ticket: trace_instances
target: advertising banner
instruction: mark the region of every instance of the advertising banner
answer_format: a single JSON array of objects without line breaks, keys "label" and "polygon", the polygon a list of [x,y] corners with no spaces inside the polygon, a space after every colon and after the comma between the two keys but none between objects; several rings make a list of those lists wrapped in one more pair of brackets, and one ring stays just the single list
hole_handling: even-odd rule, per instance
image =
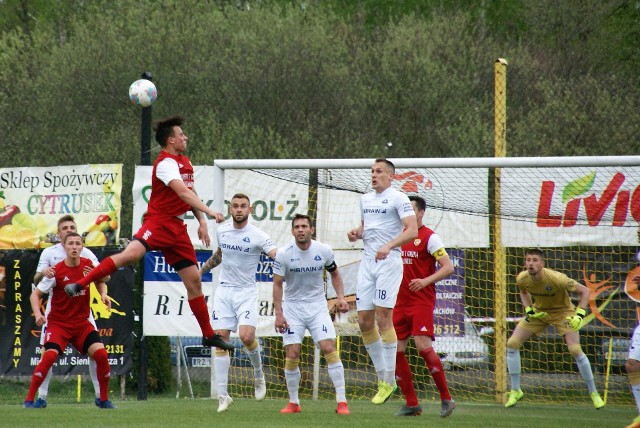
[{"label": "advertising banner", "polygon": [[580,245],[637,245],[635,229],[640,219],[640,167],[585,167],[581,168],[523,168],[503,169],[501,179],[502,244],[511,247],[550,247]]},{"label": "advertising banner", "polygon": [[57,241],[57,220],[64,215],[72,215],[77,225],[78,233],[82,234],[88,247],[97,247],[116,244],[119,240],[122,180],[122,164],[89,164],[51,167],[0,168],[0,249],[14,249],[44,248]]},{"label": "advertising banner", "polygon": [[[40,251],[30,250],[13,250],[6,252],[0,252],[0,375],[15,375],[30,376],[40,359],[41,347],[40,343],[41,327],[36,325],[29,299],[32,291],[32,282],[40,255]],[[112,308],[110,312],[100,299],[95,285],[91,284],[91,309],[98,331],[107,351],[112,375],[123,375],[129,373],[132,367],[133,335],[133,294],[134,270],[128,266],[113,273],[108,284],[108,293],[112,301]],[[69,345],[53,366],[53,375],[88,374],[88,358]],[[116,252],[111,250],[94,251],[99,260]],[[46,307],[46,300],[41,302],[42,307]]]}]

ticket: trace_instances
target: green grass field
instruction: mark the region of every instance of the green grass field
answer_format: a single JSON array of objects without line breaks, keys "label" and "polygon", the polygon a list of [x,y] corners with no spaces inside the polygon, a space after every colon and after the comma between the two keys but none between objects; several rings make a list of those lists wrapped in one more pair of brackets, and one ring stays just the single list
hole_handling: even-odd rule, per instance
[{"label": "green grass field", "polygon": [[364,427],[415,426],[444,426],[454,428],[482,427],[555,428],[577,427],[620,428],[628,424],[636,415],[636,408],[611,406],[597,411],[592,406],[564,406],[527,402],[525,396],[525,401],[510,409],[492,403],[460,402],[451,417],[444,419],[438,418],[439,402],[422,403],[424,413],[418,417],[399,417],[393,416],[402,403],[398,399],[379,406],[373,405],[368,401],[361,400],[349,402],[351,416],[339,416],[334,412],[335,403],[328,400],[316,401],[302,400],[302,414],[281,415],[278,410],[287,403],[283,400],[266,400],[260,403],[250,399],[236,399],[226,413],[217,414],[217,401],[206,399],[185,399],[151,398],[145,401],[113,401],[118,408],[114,410],[99,409],[87,401],[76,404],[56,404],[54,399],[46,409],[23,409],[20,403],[0,405],[0,426],[15,427],[29,426],[64,427],[84,427],[88,426],[111,427],[183,427],[187,426],[246,427],[312,427],[348,424],[350,428]]}]

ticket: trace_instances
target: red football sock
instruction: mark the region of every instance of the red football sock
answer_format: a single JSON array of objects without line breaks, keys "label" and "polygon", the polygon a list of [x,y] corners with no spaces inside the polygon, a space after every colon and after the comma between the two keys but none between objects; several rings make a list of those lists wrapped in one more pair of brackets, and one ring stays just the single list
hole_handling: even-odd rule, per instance
[{"label": "red football sock", "polygon": [[451,400],[451,396],[449,392],[445,376],[445,373],[440,359],[432,347],[430,347],[420,352],[421,357],[423,358],[433,378],[437,388],[439,391],[441,400]]},{"label": "red football sock", "polygon": [[38,364],[34,370],[28,392],[25,401],[33,401],[36,393],[38,389],[41,385],[52,366],[55,362],[58,356],[58,352],[54,350],[50,349],[50,350],[45,351],[40,362]]},{"label": "red football sock", "polygon": [[108,355],[105,348],[99,348],[93,353],[92,357],[96,362],[96,369],[100,390],[100,400],[105,402],[108,398],[108,394],[110,375],[110,367],[108,361]]},{"label": "red football sock", "polygon": [[100,264],[90,271],[88,274],[77,282],[86,288],[89,284],[109,275],[117,270],[117,268],[111,257],[108,257],[100,262]]},{"label": "red football sock", "polygon": [[407,407],[408,406],[416,406],[419,404],[414,387],[411,370],[409,366],[408,361],[404,352],[396,352],[396,373],[397,383],[405,397]]},{"label": "red football sock", "polygon": [[196,319],[200,326],[202,333],[204,337],[210,337],[215,334],[210,322],[210,317],[205,298],[202,294],[201,296],[191,299],[188,301],[191,309],[196,318]]}]

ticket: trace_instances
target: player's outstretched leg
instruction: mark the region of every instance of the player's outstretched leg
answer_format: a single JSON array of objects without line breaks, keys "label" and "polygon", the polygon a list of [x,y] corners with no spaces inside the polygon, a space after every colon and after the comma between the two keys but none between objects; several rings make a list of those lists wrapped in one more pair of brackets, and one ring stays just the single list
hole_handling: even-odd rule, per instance
[{"label": "player's outstretched leg", "polygon": [[516,390],[512,390],[508,393],[508,397],[504,407],[508,408],[512,407],[516,405],[518,401],[522,399],[524,395],[523,391],[520,389]]}]

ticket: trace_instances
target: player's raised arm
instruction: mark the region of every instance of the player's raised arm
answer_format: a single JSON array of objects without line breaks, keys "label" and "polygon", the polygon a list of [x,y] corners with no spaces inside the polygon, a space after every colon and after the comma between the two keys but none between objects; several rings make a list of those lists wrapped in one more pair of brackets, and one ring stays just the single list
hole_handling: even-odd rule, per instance
[{"label": "player's raised arm", "polygon": [[221,213],[213,210],[203,203],[195,192],[187,187],[183,181],[178,179],[174,179],[169,182],[169,187],[177,194],[180,199],[189,205],[194,209],[202,212],[210,216],[218,223],[224,222],[224,215]]}]

